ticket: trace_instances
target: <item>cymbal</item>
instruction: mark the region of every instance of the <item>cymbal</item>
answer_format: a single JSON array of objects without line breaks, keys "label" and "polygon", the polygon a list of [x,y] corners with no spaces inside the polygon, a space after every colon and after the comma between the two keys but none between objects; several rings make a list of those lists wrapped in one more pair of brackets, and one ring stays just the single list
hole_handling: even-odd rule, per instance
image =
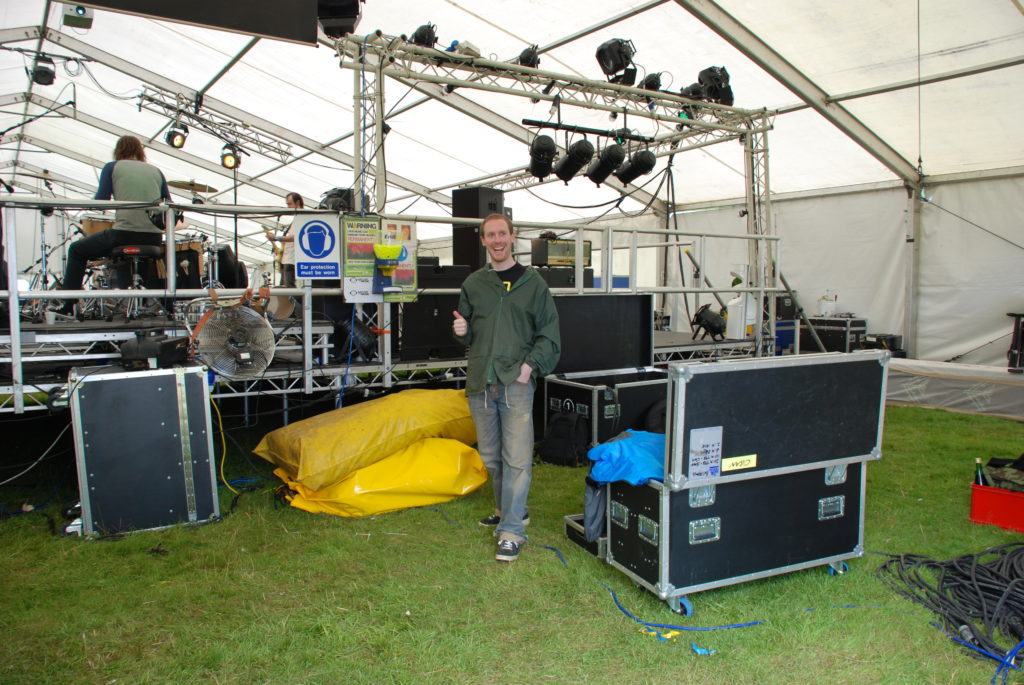
[{"label": "cymbal", "polygon": [[191,181],[168,181],[167,186],[199,193],[208,193],[217,192],[217,190],[210,186],[190,180]]}]

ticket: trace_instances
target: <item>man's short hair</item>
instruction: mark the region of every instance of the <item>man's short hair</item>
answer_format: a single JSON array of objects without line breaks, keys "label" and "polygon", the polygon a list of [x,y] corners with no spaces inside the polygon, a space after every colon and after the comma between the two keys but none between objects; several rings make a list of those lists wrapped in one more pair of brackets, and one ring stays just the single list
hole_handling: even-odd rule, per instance
[{"label": "man's short hair", "polygon": [[500,220],[504,222],[510,234],[516,233],[511,219],[508,216],[502,213],[493,213],[488,215],[481,221],[480,227],[481,237],[483,234],[483,227],[488,221],[495,220]]}]

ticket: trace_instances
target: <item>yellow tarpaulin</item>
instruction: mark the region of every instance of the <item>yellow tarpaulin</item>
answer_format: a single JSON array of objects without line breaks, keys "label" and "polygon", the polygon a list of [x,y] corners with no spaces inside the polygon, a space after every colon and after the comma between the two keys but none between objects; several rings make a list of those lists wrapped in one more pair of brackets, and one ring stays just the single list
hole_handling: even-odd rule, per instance
[{"label": "yellow tarpaulin", "polygon": [[477,489],[487,480],[487,472],[476,450],[456,440],[441,438],[427,438],[416,442],[375,463],[352,472],[339,482],[315,491],[289,478],[283,468],[274,471],[294,492],[288,499],[291,506],[315,513],[326,513],[349,517],[372,515],[448,501]]},{"label": "yellow tarpaulin", "polygon": [[322,414],[269,432],[254,450],[256,454],[279,467],[290,481],[296,482],[315,492],[339,482],[350,473],[370,465],[424,438],[450,438],[469,445],[477,443],[475,429],[464,392],[452,389],[433,390],[411,389]]}]

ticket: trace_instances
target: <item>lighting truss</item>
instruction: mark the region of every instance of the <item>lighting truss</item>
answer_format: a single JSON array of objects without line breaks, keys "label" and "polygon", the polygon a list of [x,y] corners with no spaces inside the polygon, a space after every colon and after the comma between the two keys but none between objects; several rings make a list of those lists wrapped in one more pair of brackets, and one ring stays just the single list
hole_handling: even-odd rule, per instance
[{"label": "lighting truss", "polygon": [[688,99],[674,94],[647,90],[530,68],[513,63],[495,61],[421,47],[389,37],[368,44],[354,37],[346,37],[336,43],[343,68],[365,68],[367,64],[379,65],[382,73],[391,77],[509,94],[532,99],[553,101],[557,97],[562,105],[618,113],[626,112],[638,117],[673,123],[679,123],[678,112],[684,107],[697,114],[687,122],[695,129],[702,128],[739,133],[755,128],[752,123],[764,113]]},{"label": "lighting truss", "polygon": [[283,163],[287,163],[294,157],[291,145],[277,138],[255,129],[248,124],[219,115],[215,117],[201,106],[197,109],[191,101],[187,101],[175,94],[147,85],[139,96],[139,107],[193,127],[202,129],[227,143],[233,143],[240,148],[250,153],[256,153],[279,160]]}]

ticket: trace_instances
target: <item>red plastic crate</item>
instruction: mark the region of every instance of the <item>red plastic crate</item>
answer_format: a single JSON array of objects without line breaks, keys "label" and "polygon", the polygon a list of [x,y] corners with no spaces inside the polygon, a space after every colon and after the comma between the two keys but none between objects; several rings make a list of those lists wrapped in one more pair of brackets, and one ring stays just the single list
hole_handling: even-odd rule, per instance
[{"label": "red plastic crate", "polygon": [[971,484],[971,500],[970,521],[977,523],[993,524],[1005,529],[1024,532],[1024,493],[1016,492],[1008,489]]}]

